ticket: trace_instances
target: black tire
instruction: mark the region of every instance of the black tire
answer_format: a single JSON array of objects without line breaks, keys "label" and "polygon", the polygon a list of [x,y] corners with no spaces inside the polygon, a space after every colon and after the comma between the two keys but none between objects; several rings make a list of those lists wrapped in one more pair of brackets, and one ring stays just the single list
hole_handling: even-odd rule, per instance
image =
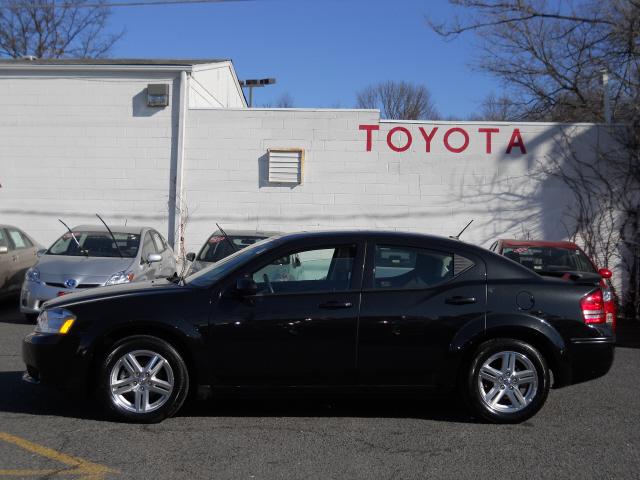
[{"label": "black tire", "polygon": [[[538,412],[546,401],[550,387],[550,374],[545,360],[541,353],[531,345],[521,340],[502,338],[487,341],[480,345],[472,357],[461,385],[462,393],[473,413],[485,420],[494,423],[517,423],[527,420]],[[505,358],[515,358],[516,371],[524,372],[535,371],[535,381],[532,375],[526,373],[522,374],[522,380],[508,370],[504,371],[496,362],[502,365]],[[480,376],[481,368],[485,377],[488,370],[482,367],[495,358],[488,366],[494,365],[502,374],[493,381]],[[503,375],[508,372],[511,376]],[[527,365],[533,366],[532,370]]]},{"label": "black tire", "polygon": [[[98,370],[98,382],[96,390],[97,398],[109,416],[119,421],[138,423],[156,423],[174,415],[181,408],[187,397],[189,390],[189,377],[188,370],[184,361],[176,349],[165,341],[156,337],[141,335],[137,335],[124,338],[113,345],[108,351]],[[172,383],[173,387],[169,394],[162,395],[152,391],[151,383],[160,379],[154,376],[134,382],[128,382],[129,388],[135,383],[134,389],[119,396],[112,393],[111,382],[112,375],[127,381],[134,376],[125,369],[122,359],[128,354],[134,353],[134,357],[141,359],[138,364],[143,367],[150,365],[152,356],[143,352],[149,352],[158,356],[163,360],[161,370],[157,375],[164,375],[161,381]],[[156,407],[145,412],[143,407],[138,411],[130,410],[136,408],[135,402],[144,395],[145,388],[143,384],[147,385],[146,389],[147,401],[143,404],[151,406],[154,398],[158,399]],[[149,358],[149,363],[144,363],[144,358]]]}]

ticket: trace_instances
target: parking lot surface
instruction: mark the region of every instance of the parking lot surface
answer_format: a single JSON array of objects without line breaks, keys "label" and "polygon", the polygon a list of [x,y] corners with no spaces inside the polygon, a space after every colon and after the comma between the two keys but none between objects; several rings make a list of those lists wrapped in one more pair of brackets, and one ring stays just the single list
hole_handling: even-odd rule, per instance
[{"label": "parking lot surface", "polygon": [[623,326],[612,372],[598,380],[552,391],[545,407],[538,415],[523,424],[498,426],[480,423],[469,417],[454,401],[393,398],[322,399],[298,398],[240,398],[192,403],[176,417],[154,425],[115,424],[100,417],[88,401],[22,382],[21,338],[33,329],[19,315],[16,302],[0,302],[0,478],[69,478],[102,479],[119,478],[262,479],[285,478],[351,479],[416,478],[640,478],[640,335],[637,328]]}]

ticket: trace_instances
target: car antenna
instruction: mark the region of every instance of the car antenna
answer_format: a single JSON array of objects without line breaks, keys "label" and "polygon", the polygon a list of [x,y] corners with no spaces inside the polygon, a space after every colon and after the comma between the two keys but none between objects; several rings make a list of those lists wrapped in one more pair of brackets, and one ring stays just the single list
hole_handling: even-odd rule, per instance
[{"label": "car antenna", "polygon": [[75,236],[73,232],[65,222],[60,219],[58,219],[59,222],[63,224],[71,235],[78,247],[81,253],[85,253],[88,257],[88,251],[84,250]]},{"label": "car antenna", "polygon": [[458,240],[462,234],[470,225],[474,220],[473,218],[471,221],[469,221],[467,225],[455,236],[451,236],[450,238]]},{"label": "car antenna", "polygon": [[238,249],[239,250],[237,246],[232,242],[226,233],[218,223],[215,224],[223,235],[225,239],[237,253]]},{"label": "car antenna", "polygon": [[125,258],[124,257],[115,237],[113,233],[109,227],[106,223],[100,216],[100,215],[96,213],[96,215],[99,219],[104,225],[110,234],[121,258]]}]

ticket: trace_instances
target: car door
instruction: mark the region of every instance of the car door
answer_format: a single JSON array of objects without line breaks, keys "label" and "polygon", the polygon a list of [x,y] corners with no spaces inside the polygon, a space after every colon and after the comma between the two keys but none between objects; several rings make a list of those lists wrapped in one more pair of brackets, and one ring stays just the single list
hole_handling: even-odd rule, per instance
[{"label": "car door", "polygon": [[36,253],[33,244],[28,237],[16,228],[8,227],[6,229],[12,249],[10,253],[12,264],[11,270],[9,274],[9,286],[10,290],[19,290],[25,275],[26,271],[33,263]]},{"label": "car door", "polygon": [[142,273],[140,276],[139,280],[150,280],[155,279],[158,274],[159,264],[162,262],[155,262],[149,263],[147,260],[148,254],[157,253],[155,245],[150,231],[146,231],[143,236],[141,241],[142,243],[142,249],[140,259]]},{"label": "car door", "polygon": [[157,271],[157,275],[164,278],[169,277],[175,272],[175,260],[173,257],[173,253],[159,233],[152,229],[151,234],[156,250],[162,257],[161,262],[158,262]]},{"label": "car door", "polygon": [[[214,385],[321,385],[352,384],[355,378],[357,323],[364,251],[364,244],[350,239],[341,241],[280,249],[256,261],[231,278],[229,283],[221,290],[219,298],[214,304],[210,324],[210,351]],[[234,287],[238,278],[254,279],[257,286],[257,294],[248,296],[238,296]]]},{"label": "car door", "polygon": [[369,243],[363,286],[359,328],[358,361],[358,380],[363,384],[406,385],[433,385],[437,383],[439,375],[444,369],[452,339],[462,326],[477,319],[484,319],[486,307],[486,287],[484,262],[480,258],[462,251],[453,251],[445,244],[403,243],[380,241]]},{"label": "car door", "polygon": [[10,249],[12,248],[8,239],[7,233],[4,229],[0,228],[0,246],[4,252],[5,248],[7,250],[4,253],[0,252],[0,296],[7,294],[9,291],[9,286],[8,282],[10,277],[10,273],[13,263]]}]

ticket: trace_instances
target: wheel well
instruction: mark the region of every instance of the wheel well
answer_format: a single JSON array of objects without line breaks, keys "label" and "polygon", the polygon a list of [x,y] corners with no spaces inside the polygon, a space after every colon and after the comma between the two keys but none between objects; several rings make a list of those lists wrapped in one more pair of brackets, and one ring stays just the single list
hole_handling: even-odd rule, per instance
[{"label": "wheel well", "polygon": [[552,342],[542,334],[533,329],[519,328],[499,328],[492,329],[477,337],[465,348],[462,360],[463,365],[468,365],[480,345],[485,342],[493,339],[506,338],[523,341],[529,344],[538,350],[545,360],[549,369],[552,373],[553,385],[563,386],[566,382],[565,377],[565,372],[561,367],[560,359]]},{"label": "wheel well", "polygon": [[92,375],[99,367],[104,357],[112,346],[117,342],[127,337],[137,335],[142,335],[155,337],[164,340],[177,350],[185,362],[189,374],[190,392],[196,392],[198,383],[197,370],[194,358],[184,340],[174,333],[160,327],[146,326],[126,326],[111,332],[103,338],[96,346],[93,353],[91,367],[88,373],[89,376],[87,384],[89,388],[93,388],[91,380],[98,377]]}]

